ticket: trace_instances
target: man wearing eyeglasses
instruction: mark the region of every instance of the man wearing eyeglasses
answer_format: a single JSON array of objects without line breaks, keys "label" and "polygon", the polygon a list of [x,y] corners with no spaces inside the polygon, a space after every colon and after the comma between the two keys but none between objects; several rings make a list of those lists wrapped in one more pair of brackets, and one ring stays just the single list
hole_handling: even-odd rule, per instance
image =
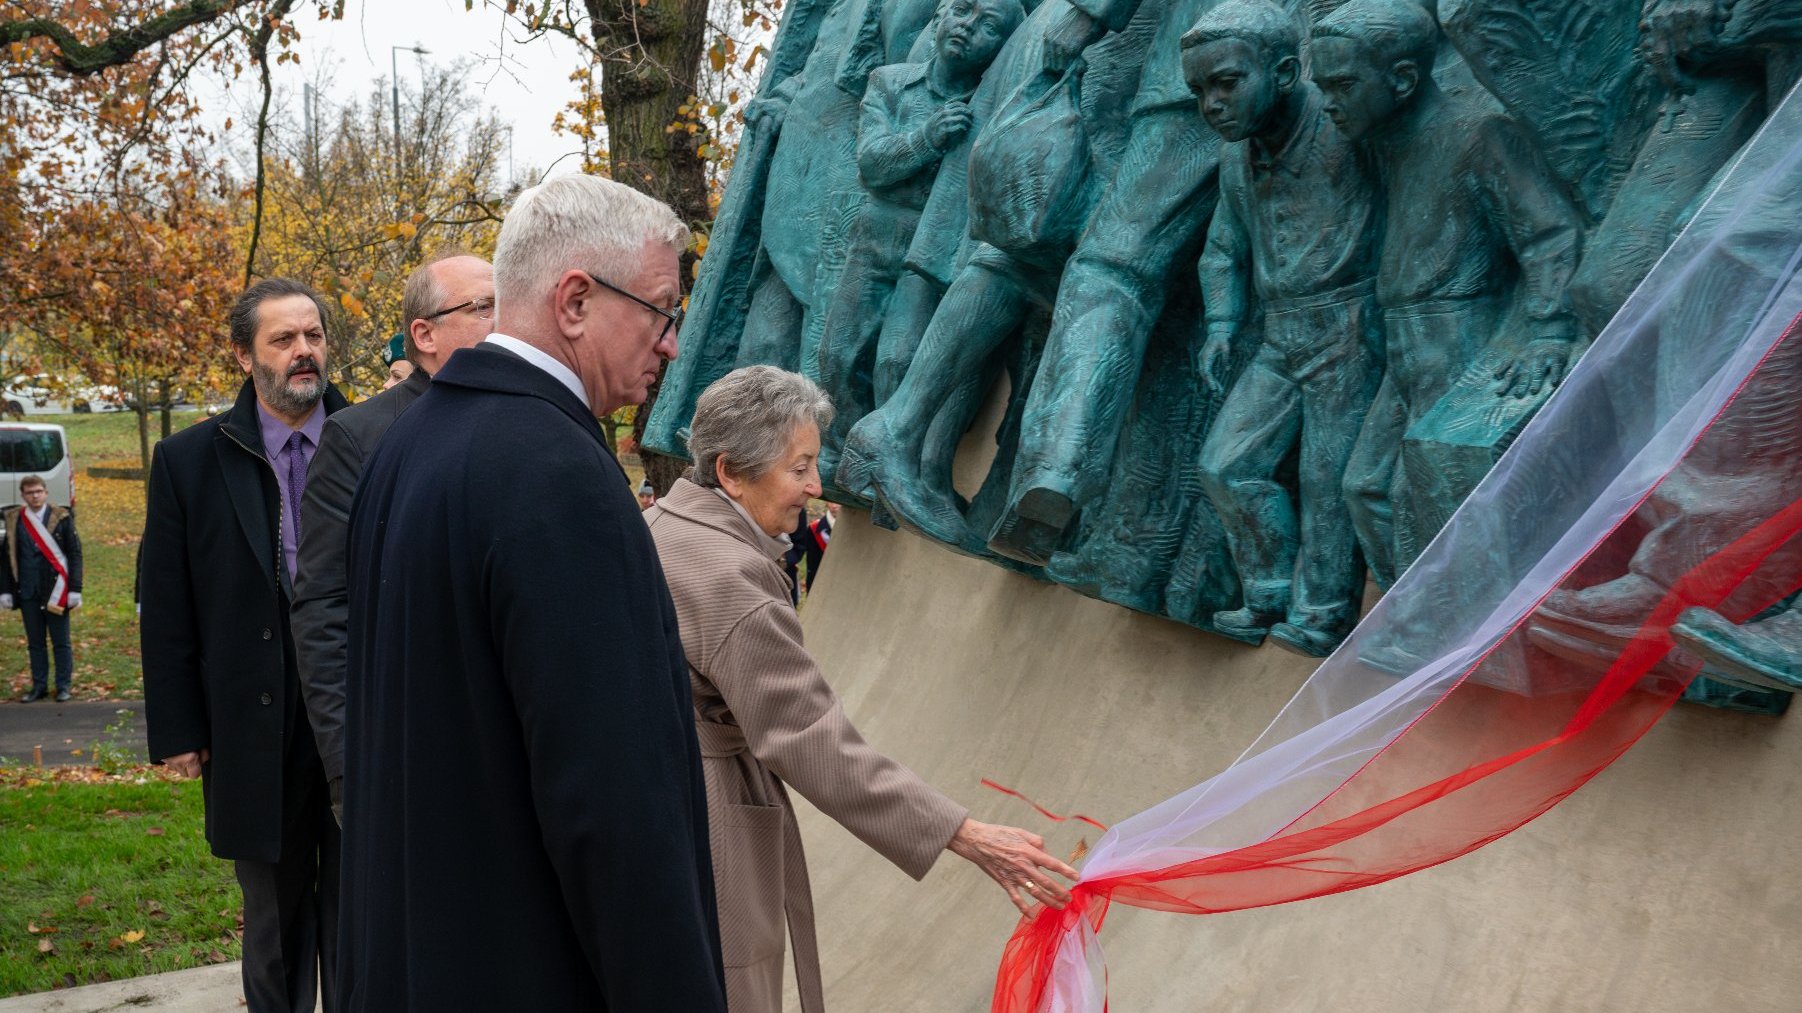
[{"label": "man wearing eyeglasses", "polygon": [[492,265],[477,256],[448,252],[416,269],[406,281],[402,302],[406,359],[416,367],[409,377],[379,395],[332,415],[326,422],[308,476],[300,512],[302,523],[291,617],[303,694],[327,778],[334,815],[342,822],[345,681],[348,603],[345,560],[345,541],[354,492],[368,456],[395,420],[425,392],[432,376],[454,352],[480,342],[492,330],[495,301]]},{"label": "man wearing eyeglasses", "polygon": [[496,334],[453,357],[371,455],[359,486],[347,544],[350,614],[346,715],[342,998],[347,1012],[455,1009],[725,1011],[705,790],[687,668],[674,610],[648,529],[597,419],[644,400],[664,360],[674,357],[686,228],[670,208],[618,182],[566,174],[522,193],[505,216],[495,250]]}]

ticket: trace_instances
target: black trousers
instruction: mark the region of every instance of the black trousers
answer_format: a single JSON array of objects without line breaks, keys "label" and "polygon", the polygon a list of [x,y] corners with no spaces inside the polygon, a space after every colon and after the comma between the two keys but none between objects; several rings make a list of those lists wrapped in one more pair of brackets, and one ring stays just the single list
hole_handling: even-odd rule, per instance
[{"label": "black trousers", "polygon": [[37,690],[46,690],[48,685],[51,652],[47,650],[46,639],[54,653],[55,667],[55,685],[58,690],[70,689],[73,667],[70,633],[70,615],[66,612],[59,615],[45,611],[43,600],[23,599],[17,602],[25,627],[33,688]]},{"label": "black trousers", "polygon": [[249,1013],[312,1013],[323,981],[323,1011],[331,1013],[338,1007],[336,994],[340,831],[331,811],[325,777],[305,721],[289,745],[284,790],[284,820],[281,857],[274,862],[236,860],[235,867],[244,900],[244,934],[242,950],[242,983]]}]

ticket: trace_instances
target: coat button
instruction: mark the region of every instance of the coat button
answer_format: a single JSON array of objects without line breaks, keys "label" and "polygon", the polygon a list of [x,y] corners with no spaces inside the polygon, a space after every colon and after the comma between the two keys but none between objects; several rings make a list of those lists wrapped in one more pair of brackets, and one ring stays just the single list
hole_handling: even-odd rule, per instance
[{"label": "coat button", "polygon": [[261,636],[265,641],[272,639],[272,631],[268,628],[264,628],[261,632]]},{"label": "coat button", "polygon": [[261,694],[259,699],[261,704],[265,706],[271,705],[273,701],[271,694],[266,692]]}]

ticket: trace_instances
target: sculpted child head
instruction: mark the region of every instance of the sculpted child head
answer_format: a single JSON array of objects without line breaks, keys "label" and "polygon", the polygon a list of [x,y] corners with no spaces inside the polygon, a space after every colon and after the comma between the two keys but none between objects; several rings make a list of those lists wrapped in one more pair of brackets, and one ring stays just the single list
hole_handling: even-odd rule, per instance
[{"label": "sculpted child head", "polygon": [[1417,92],[1431,71],[1441,31],[1432,15],[1415,0],[1351,0],[1317,23],[1310,52],[1313,79],[1325,98],[1324,111],[1351,140],[1360,140],[1390,120]]},{"label": "sculpted child head", "polygon": [[959,74],[980,74],[993,60],[1007,39],[1025,18],[1021,0],[949,0],[941,10],[934,38],[936,58]]},{"label": "sculpted child head", "polygon": [[1264,131],[1280,101],[1292,92],[1299,77],[1299,53],[1303,30],[1295,16],[1268,0],[1226,0],[1213,8],[1183,35],[1181,42],[1184,72],[1190,88],[1199,101],[1203,117],[1226,141],[1239,141]]}]

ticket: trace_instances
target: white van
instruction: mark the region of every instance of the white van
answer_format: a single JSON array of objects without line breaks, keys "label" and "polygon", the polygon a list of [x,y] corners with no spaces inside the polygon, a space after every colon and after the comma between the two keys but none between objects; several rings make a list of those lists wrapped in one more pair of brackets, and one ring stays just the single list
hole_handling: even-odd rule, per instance
[{"label": "white van", "polygon": [[28,475],[37,475],[45,480],[51,504],[74,506],[74,470],[65,431],[61,425],[0,422],[0,508],[21,504],[23,500],[18,483]]}]

